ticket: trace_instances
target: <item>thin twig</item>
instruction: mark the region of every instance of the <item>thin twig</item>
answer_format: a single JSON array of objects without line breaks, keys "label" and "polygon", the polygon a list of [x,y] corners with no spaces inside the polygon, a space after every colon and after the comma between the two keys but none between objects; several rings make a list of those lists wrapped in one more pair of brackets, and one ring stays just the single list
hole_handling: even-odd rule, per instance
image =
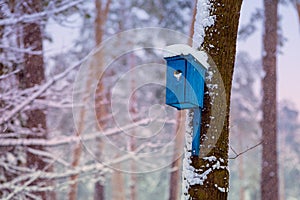
[{"label": "thin twig", "polygon": [[231,159],[235,159],[241,155],[257,147],[262,144],[262,141],[257,144],[239,153],[236,152],[232,147],[231,145],[230,147],[233,152],[234,152],[235,156],[233,157],[228,158]]}]

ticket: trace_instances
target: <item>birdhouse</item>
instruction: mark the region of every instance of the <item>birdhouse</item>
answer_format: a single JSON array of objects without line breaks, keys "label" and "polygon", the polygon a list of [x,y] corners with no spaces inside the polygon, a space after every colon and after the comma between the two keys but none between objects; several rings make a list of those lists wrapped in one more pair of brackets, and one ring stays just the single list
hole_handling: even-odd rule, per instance
[{"label": "birdhouse", "polygon": [[205,74],[208,67],[207,61],[208,55],[204,52],[197,51],[187,45],[180,44],[176,44],[167,47],[168,56],[163,57],[167,61],[166,84],[166,104],[176,108],[179,110],[186,109],[192,109],[194,113],[193,118],[193,134],[192,147],[191,152],[192,156],[198,156],[200,151],[200,144],[201,122],[201,108],[203,108],[204,94]]},{"label": "birdhouse", "polygon": [[179,110],[203,107],[204,87],[205,79],[205,75],[206,69],[191,53],[185,54],[187,55],[182,54],[164,58],[167,64],[166,81],[166,104],[176,108]]}]

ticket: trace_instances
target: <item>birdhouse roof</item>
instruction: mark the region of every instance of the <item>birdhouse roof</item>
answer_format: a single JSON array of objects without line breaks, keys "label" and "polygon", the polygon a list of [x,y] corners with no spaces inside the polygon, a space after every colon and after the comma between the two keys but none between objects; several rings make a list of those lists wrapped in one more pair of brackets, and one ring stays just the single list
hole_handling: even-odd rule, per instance
[{"label": "birdhouse roof", "polygon": [[192,55],[194,59],[207,69],[208,69],[209,65],[207,61],[208,60],[208,56],[205,51],[200,51],[196,50],[189,46],[184,44],[174,44],[176,45],[171,45],[166,47],[165,49],[165,53],[164,58],[169,58],[177,56],[183,56]]}]

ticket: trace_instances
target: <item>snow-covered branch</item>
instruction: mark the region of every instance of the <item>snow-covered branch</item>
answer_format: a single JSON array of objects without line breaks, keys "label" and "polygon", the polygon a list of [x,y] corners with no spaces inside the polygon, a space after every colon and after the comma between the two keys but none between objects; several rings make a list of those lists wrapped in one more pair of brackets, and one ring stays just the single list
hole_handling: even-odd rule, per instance
[{"label": "snow-covered branch", "polygon": [[[95,163],[87,165],[79,166],[75,168],[69,168],[61,172],[49,172],[41,170],[37,170],[31,173],[27,173],[23,175],[17,177],[11,181],[0,184],[0,190],[11,189],[15,190],[14,194],[25,191],[37,191],[46,190],[48,189],[42,186],[22,187],[18,187],[21,185],[24,185],[24,183],[28,183],[34,180],[40,179],[45,180],[50,180],[67,178],[71,176],[80,174],[80,175],[97,173],[101,172],[106,173],[111,170],[106,166],[109,166],[126,161],[126,160],[133,159],[142,149],[146,147],[145,145],[141,145],[134,151],[128,154],[123,155],[113,159],[109,161],[104,164],[100,163]],[[69,185],[72,182],[67,181]],[[10,195],[5,198],[11,197]]]},{"label": "snow-covered branch", "polygon": [[25,53],[33,55],[41,55],[42,53],[42,51],[34,51],[31,49],[30,48],[26,49],[19,48],[7,46],[0,44],[0,49],[4,49],[9,51],[13,51],[19,53]]},{"label": "snow-covered branch", "polygon": [[1,125],[7,122],[11,119],[26,106],[29,104],[41,95],[51,86],[57,81],[63,78],[67,75],[73,70],[81,65],[81,63],[85,61],[86,60],[88,56],[85,57],[79,61],[74,65],[68,68],[63,72],[55,76],[43,85],[40,86],[39,90],[38,90],[13,109],[2,115],[3,117],[0,118],[0,125]]},{"label": "snow-covered branch", "polygon": [[36,139],[32,138],[28,139],[20,139],[22,138],[14,139],[0,138],[0,146],[19,146],[17,145],[28,146],[34,145],[39,146],[55,146],[64,145],[72,143],[78,143],[81,141],[89,141],[99,137],[105,137],[114,135],[120,133],[120,132],[128,130],[140,125],[145,125],[147,124],[152,120],[148,118],[141,120],[133,124],[129,124],[122,127],[112,128],[107,130],[103,132],[96,132],[89,134],[87,134],[81,137],[77,136],[74,133],[74,136],[63,137],[50,139]]},{"label": "snow-covered branch", "polygon": [[[15,70],[7,74],[2,75],[0,76],[0,80],[7,78],[19,72],[21,70],[18,69],[16,70]],[[0,46],[0,48],[1,48],[1,47]]]},{"label": "snow-covered branch", "polygon": [[33,22],[38,20],[42,18],[47,18],[58,13],[60,13],[77,5],[80,3],[84,2],[84,0],[77,0],[73,1],[68,1],[70,2],[66,4],[57,8],[51,9],[52,10],[43,11],[38,13],[30,14],[25,14],[19,17],[11,16],[8,18],[0,20],[0,26],[9,25],[11,25],[22,22],[23,23]]}]

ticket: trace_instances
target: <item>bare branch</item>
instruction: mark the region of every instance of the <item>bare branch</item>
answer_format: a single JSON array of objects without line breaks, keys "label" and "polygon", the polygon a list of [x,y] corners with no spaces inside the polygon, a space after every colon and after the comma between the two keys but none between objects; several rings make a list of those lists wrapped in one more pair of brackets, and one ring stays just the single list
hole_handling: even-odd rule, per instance
[{"label": "bare branch", "polygon": [[235,159],[243,154],[244,154],[253,149],[257,147],[262,144],[262,141],[257,144],[249,148],[248,148],[245,150],[239,153],[236,152],[232,147],[231,145],[230,147],[233,152],[234,152],[235,156],[233,157],[228,158],[231,159]]}]

